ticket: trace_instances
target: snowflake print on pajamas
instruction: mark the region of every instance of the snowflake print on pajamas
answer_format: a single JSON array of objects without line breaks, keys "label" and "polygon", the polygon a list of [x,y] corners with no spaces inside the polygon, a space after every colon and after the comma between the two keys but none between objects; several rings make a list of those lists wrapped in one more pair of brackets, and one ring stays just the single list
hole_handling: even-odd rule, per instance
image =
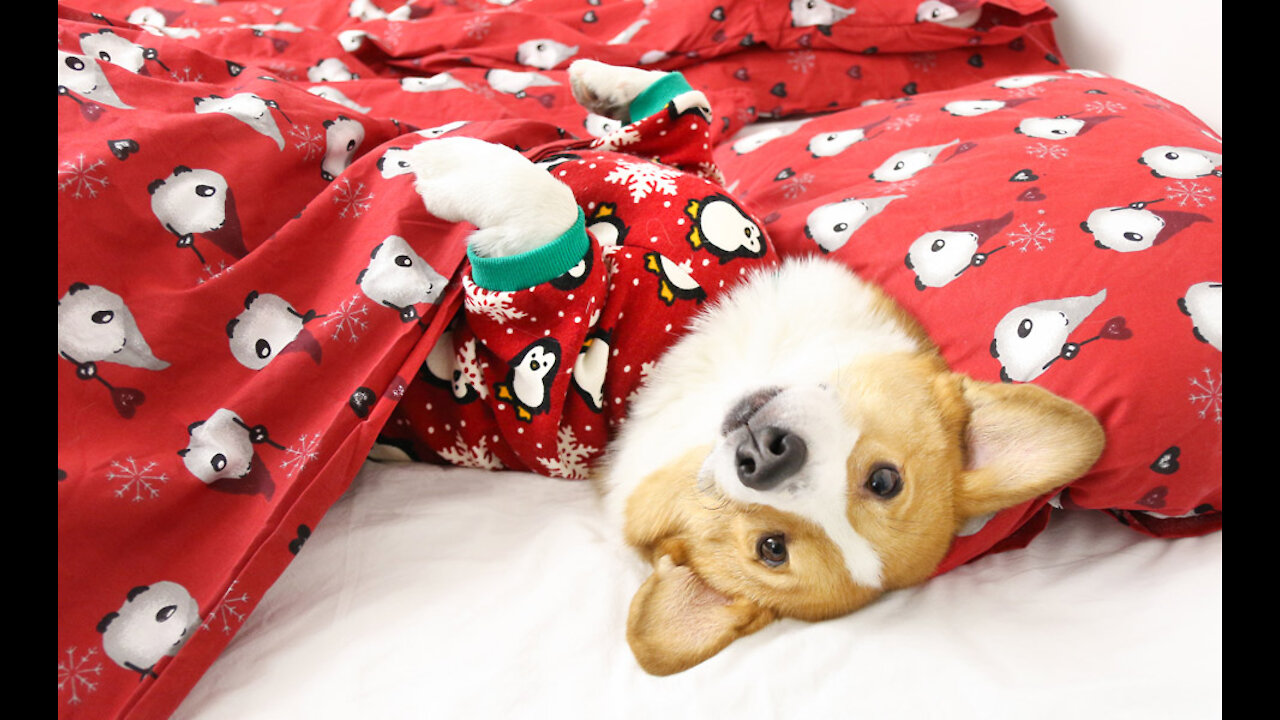
[{"label": "snowflake print on pajamas", "polygon": [[300,126],[294,125],[288,132],[289,137],[295,149],[300,150],[304,161],[309,161],[323,154],[325,147],[325,135],[323,131],[314,131],[308,123]]},{"label": "snowflake print on pajamas", "polygon": [[78,199],[86,196],[90,198],[97,197],[98,191],[110,184],[107,176],[94,172],[101,169],[104,164],[103,159],[98,159],[86,166],[85,157],[81,152],[74,161],[65,161],[59,164],[58,173],[60,178],[59,190],[64,192],[71,187],[71,197]]},{"label": "snowflake print on pajamas", "polygon": [[1127,109],[1126,105],[1120,102],[1111,100],[1095,100],[1085,104],[1084,110],[1092,114],[1097,115],[1107,114],[1119,112]]},{"label": "snowflake print on pajamas", "polygon": [[912,53],[910,57],[913,67],[921,72],[927,73],[936,66],[936,54],[931,52],[922,52],[920,53]]},{"label": "snowflake print on pajamas", "polygon": [[133,457],[128,457],[122,462],[113,460],[105,478],[111,481],[122,481],[119,488],[114,491],[116,497],[123,498],[132,490],[132,502],[140,502],[147,499],[153,499],[159,497],[159,485],[167,482],[169,478],[163,471],[155,475],[156,462],[150,462],[140,467]]},{"label": "snowflake print on pajamas", "polygon": [[367,210],[374,195],[365,191],[364,183],[355,183],[354,188],[350,178],[342,178],[342,183],[335,185],[333,203],[343,206],[339,212],[339,217],[345,218],[349,215],[353,218],[361,216]]},{"label": "snowflake print on pajamas", "polygon": [[489,291],[475,285],[468,276],[463,276],[465,296],[464,302],[467,312],[482,314],[494,322],[500,325],[510,320],[517,320],[523,318],[528,314],[511,306],[513,301],[513,292]]},{"label": "snowflake print on pajamas", "polygon": [[476,40],[481,40],[486,37],[490,29],[490,22],[488,18],[484,16],[477,16],[467,22],[464,26],[464,32],[469,39]]},{"label": "snowflake print on pajamas", "polygon": [[1034,157],[1041,158],[1060,159],[1068,156],[1069,152],[1068,148],[1060,145],[1051,145],[1041,142],[1026,146],[1026,152]]},{"label": "snowflake print on pajamas", "polygon": [[215,279],[219,277],[225,272],[231,272],[234,266],[228,264],[224,261],[220,260],[216,268],[208,263],[203,265],[203,270],[208,277],[202,277],[197,280],[197,284],[202,284],[209,280]]},{"label": "snowflake print on pajamas", "polygon": [[571,427],[562,425],[557,434],[557,458],[538,458],[552,476],[569,479],[584,479],[588,477],[589,469],[589,461],[594,455],[598,449],[591,446],[583,445],[578,443]]},{"label": "snowflake print on pajamas", "polygon": [[907,115],[893,118],[884,123],[883,129],[887,131],[900,131],[909,128],[919,122],[922,117],[917,113],[911,113]]},{"label": "snowflake print on pajamas", "polygon": [[289,477],[293,478],[304,470],[307,465],[319,457],[320,434],[316,433],[309,437],[304,434],[299,437],[296,443],[285,449],[286,457],[280,464],[281,468],[286,470]]},{"label": "snowflake print on pajamas", "polygon": [[456,433],[456,439],[454,447],[441,450],[437,454],[443,459],[452,464],[464,467],[489,470],[499,470],[504,468],[503,464],[489,449],[485,438],[481,437],[476,446],[469,446],[462,437],[460,433]]},{"label": "snowflake print on pajamas", "polygon": [[787,57],[787,61],[793,72],[805,74],[811,71],[815,66],[816,55],[812,52],[802,50],[789,52]]},{"label": "snowflake print on pajamas", "polygon": [[616,151],[623,147],[639,142],[640,138],[639,132],[634,128],[630,126],[623,126],[594,141],[590,146],[594,149],[601,149],[607,151]]},{"label": "snowflake print on pajamas", "polygon": [[461,380],[468,384],[480,399],[487,399],[489,394],[488,386],[484,380],[484,370],[488,368],[488,364],[477,359],[477,342],[475,338],[470,338],[460,347],[455,356],[455,371],[459,373]]},{"label": "snowflake print on pajamas", "polygon": [[179,71],[177,70],[169,72],[170,78],[180,83],[203,82],[203,74],[194,71],[189,67],[184,67]]},{"label": "snowflake print on pajamas", "polygon": [[1020,228],[1007,234],[1010,239],[1008,244],[1022,252],[1032,249],[1043,251],[1054,241],[1055,230],[1042,222],[1037,222],[1034,227],[1026,223],[1021,223]]},{"label": "snowflake print on pajamas", "polygon": [[1211,416],[1216,423],[1222,424],[1222,378],[1220,373],[1216,381],[1209,368],[1203,368],[1204,378],[1188,378],[1193,390],[1188,399],[1190,403],[1197,406],[1197,416],[1203,420]]},{"label": "snowflake print on pajamas", "polygon": [[642,161],[636,162],[619,161],[616,168],[603,179],[608,183],[628,186],[628,190],[634,202],[638,203],[652,193],[659,192],[666,195],[674,196],[677,192],[675,181],[679,176],[679,172],[673,169],[663,167],[655,163]]},{"label": "snowflake print on pajamas", "polygon": [[1198,208],[1204,208],[1208,203],[1216,201],[1216,197],[1210,193],[1212,189],[1195,181],[1180,180],[1165,188],[1167,198],[1175,202],[1181,207],[1192,205]]},{"label": "snowflake print on pajamas", "polygon": [[92,647],[77,657],[77,647],[71,646],[65,651],[66,659],[58,663],[58,689],[60,694],[67,690],[71,693],[67,700],[67,705],[75,705],[82,702],[81,691],[87,694],[96,690],[101,676],[102,664],[97,655],[97,649]]},{"label": "snowflake print on pajamas", "polygon": [[233,580],[218,605],[211,611],[202,624],[201,628],[208,630],[215,621],[220,621],[223,634],[232,634],[238,626],[243,623],[249,612],[244,606],[249,600],[247,593],[241,593],[237,596],[231,596],[239,580]]},{"label": "snowflake print on pajamas", "polygon": [[[333,326],[333,332],[330,339],[337,340],[345,333],[349,342],[354,343],[359,340],[358,332],[363,332],[368,326],[368,305],[364,303],[359,295],[354,295],[349,299],[340,303],[337,309],[329,313],[321,323],[321,327]],[[360,307],[355,307],[358,302]]]},{"label": "snowflake print on pajamas", "polygon": [[814,175],[810,173],[799,174],[790,177],[783,182],[782,187],[784,197],[790,200],[798,197],[807,191],[808,187],[814,180]]}]

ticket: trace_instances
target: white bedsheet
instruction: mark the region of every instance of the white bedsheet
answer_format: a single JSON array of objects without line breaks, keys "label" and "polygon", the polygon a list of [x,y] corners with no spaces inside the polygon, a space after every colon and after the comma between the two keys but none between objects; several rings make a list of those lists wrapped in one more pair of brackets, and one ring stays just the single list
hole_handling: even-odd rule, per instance
[{"label": "white bedsheet", "polygon": [[1148,539],[1098,514],[1063,513],[1028,548],[979,560],[916,588],[892,593],[852,616],[822,623],[778,622],[685,673],[665,678],[648,677],[635,663],[623,638],[627,606],[646,571],[606,524],[591,485],[513,473],[369,463],[308,539],[302,551],[174,716],[182,720],[472,718],[1019,718],[1220,718],[1222,534],[1175,541]]}]

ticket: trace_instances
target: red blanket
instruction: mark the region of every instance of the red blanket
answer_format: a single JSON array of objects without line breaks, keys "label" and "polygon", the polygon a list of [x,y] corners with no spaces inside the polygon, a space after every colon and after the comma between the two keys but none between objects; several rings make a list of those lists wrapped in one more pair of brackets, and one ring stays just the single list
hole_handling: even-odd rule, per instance
[{"label": "red blanket", "polygon": [[[1120,81],[1065,71],[1048,23],[1054,13],[1041,2],[884,3],[847,13],[849,3],[724,3],[711,0],[441,0],[137,5],[114,0],[59,5],[58,224],[59,716],[164,718],[211,663],[349,483],[459,303],[464,229],[429,216],[409,183],[387,180],[377,166],[385,151],[446,133],[466,134],[533,152],[547,143],[617,130],[573,103],[564,68],[577,57],[681,71],[717,110],[711,138],[728,189],[764,221],[780,253],[830,252],[884,287],[923,320],[955,368],[992,381],[1037,382],[1097,413],[1111,443],[1095,471],[1062,494],[1002,513],[958,542],[942,571],[983,554],[1024,544],[1047,522],[1046,504],[1107,510],[1143,532],[1173,536],[1216,530],[1221,521],[1221,140],[1177,106]],[[360,282],[391,238],[401,238],[444,282],[428,296],[394,300]],[[1072,316],[1072,331],[1031,351],[1014,347],[1032,311]],[[743,125],[769,117],[787,119],[741,144],[733,140]]]}]

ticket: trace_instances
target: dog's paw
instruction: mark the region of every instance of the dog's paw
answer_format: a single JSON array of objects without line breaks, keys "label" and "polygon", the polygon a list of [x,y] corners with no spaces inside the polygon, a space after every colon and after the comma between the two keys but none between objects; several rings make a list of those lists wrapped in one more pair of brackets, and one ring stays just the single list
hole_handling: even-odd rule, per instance
[{"label": "dog's paw", "polygon": [[634,68],[608,65],[597,61],[584,59],[575,61],[568,67],[571,90],[577,102],[589,111],[605,117],[625,122],[630,121],[628,108],[638,95],[667,73],[659,71],[651,71]]}]

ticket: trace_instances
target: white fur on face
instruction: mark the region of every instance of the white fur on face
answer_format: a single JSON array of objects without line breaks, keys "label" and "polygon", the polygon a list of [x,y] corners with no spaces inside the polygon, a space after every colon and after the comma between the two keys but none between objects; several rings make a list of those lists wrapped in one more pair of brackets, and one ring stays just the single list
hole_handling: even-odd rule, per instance
[{"label": "white fur on face", "polygon": [[854,582],[865,587],[881,588],[882,560],[873,546],[852,527],[846,512],[849,500],[845,462],[861,433],[846,420],[837,395],[825,386],[800,385],[787,388],[757,411],[749,423],[782,428],[804,440],[807,450],[806,462],[798,471],[774,488],[762,491],[747,487],[737,478],[735,456],[737,441],[731,437],[721,439],[706,460],[699,475],[699,486],[713,485],[719,493],[739,503],[765,505],[803,518],[820,527],[841,553],[845,566]]}]

